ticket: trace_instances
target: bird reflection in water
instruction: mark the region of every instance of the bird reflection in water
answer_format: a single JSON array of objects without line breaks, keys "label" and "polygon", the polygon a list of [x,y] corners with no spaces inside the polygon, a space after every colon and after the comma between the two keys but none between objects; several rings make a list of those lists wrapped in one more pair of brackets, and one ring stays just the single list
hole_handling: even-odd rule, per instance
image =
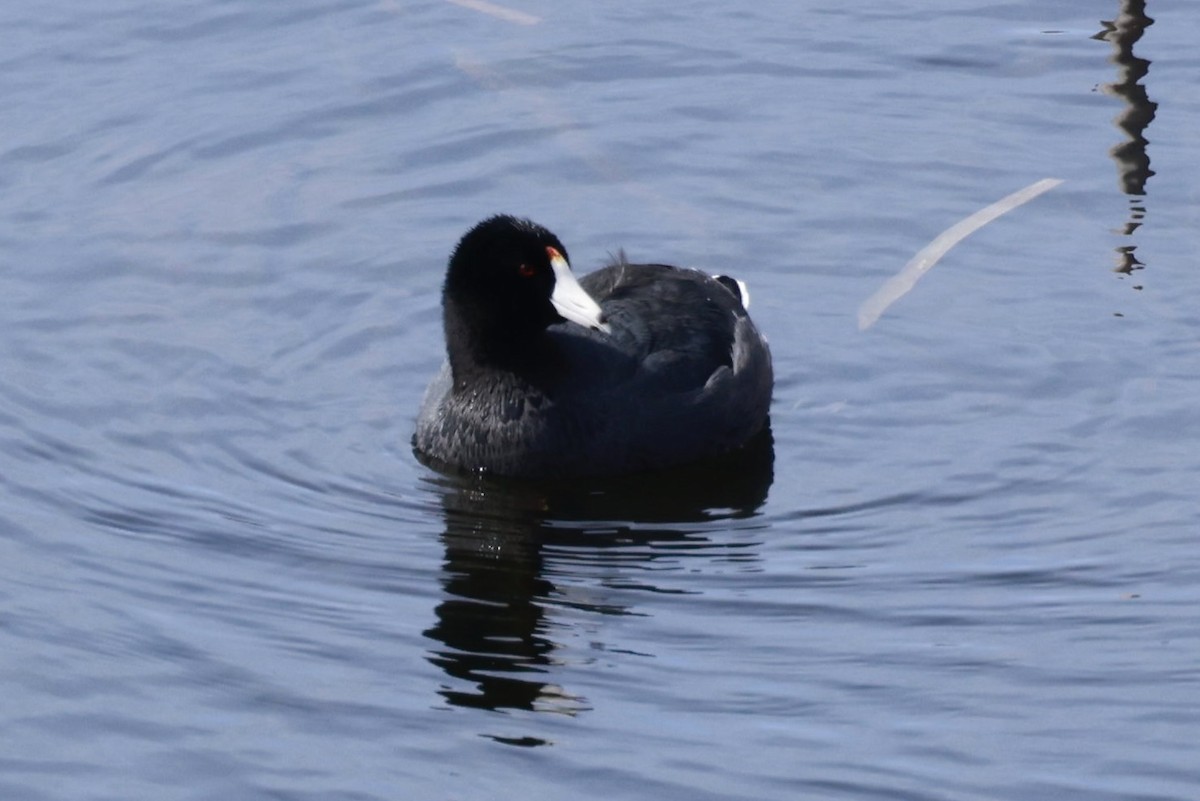
[{"label": "bird reflection in water", "polygon": [[[1120,232],[1125,236],[1131,236],[1141,225],[1146,213],[1145,195],[1147,180],[1156,173],[1151,170],[1145,132],[1155,116],[1157,104],[1150,100],[1142,81],[1148,74],[1150,61],[1134,55],[1133,47],[1154,20],[1146,15],[1146,0],[1122,0],[1116,20],[1101,22],[1104,28],[1092,38],[1111,42],[1115,51],[1109,60],[1117,67],[1118,81],[1101,85],[1101,91],[1120,98],[1126,105],[1114,121],[1128,138],[1109,150],[1117,165],[1121,189],[1129,198],[1130,216]],[[1117,272],[1128,274],[1145,267],[1135,256],[1136,246],[1131,244],[1117,247]]]},{"label": "bird reflection in water", "polygon": [[[634,612],[613,597],[627,598],[629,589],[661,590],[644,582],[656,573],[638,569],[657,559],[703,558],[742,562],[757,562],[756,543],[728,534],[731,528],[745,528],[765,501],[773,478],[773,442],[769,426],[736,454],[684,468],[618,478],[534,483],[466,476],[430,476],[429,485],[441,504],[445,521],[443,579],[444,598],[435,609],[436,623],[423,633],[437,644],[426,657],[452,680],[438,691],[450,705],[487,710],[526,710],[574,715],[590,710],[589,701],[552,681],[565,658],[559,641],[568,624],[556,621],[556,610],[575,609],[589,614],[620,615]],[[540,739],[495,737],[498,741],[525,746],[545,744]],[[607,577],[588,580],[581,592],[579,578],[600,572]]]}]

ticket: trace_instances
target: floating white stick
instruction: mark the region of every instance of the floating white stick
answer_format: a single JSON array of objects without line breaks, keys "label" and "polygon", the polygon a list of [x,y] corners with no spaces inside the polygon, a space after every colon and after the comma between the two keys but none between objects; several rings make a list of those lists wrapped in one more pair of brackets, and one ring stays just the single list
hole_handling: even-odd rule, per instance
[{"label": "floating white stick", "polygon": [[540,22],[541,18],[518,10],[512,9],[484,0],[448,0],[448,2],[518,24],[527,25],[534,25]]},{"label": "floating white stick", "polygon": [[1030,201],[1062,183],[1063,179],[1047,178],[1038,181],[974,213],[952,226],[937,237],[911,259],[900,272],[888,280],[860,306],[858,313],[858,329],[865,330],[875,323],[887,308],[910,291],[924,274],[953,247],[972,233],[1006,213]]}]

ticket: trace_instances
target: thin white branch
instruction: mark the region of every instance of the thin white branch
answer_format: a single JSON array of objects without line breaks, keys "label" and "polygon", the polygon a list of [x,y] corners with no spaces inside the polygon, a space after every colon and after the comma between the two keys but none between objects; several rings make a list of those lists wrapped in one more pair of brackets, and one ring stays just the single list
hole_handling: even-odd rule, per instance
[{"label": "thin white branch", "polygon": [[523,25],[534,25],[541,22],[541,18],[527,13],[484,0],[447,0],[447,1],[466,8],[490,15],[503,20]]},{"label": "thin white branch", "polygon": [[888,280],[860,306],[858,313],[858,329],[865,330],[875,323],[886,309],[910,291],[921,277],[953,247],[972,233],[1006,213],[1030,201],[1062,183],[1063,179],[1047,178],[1038,181],[974,213],[952,226],[937,237],[911,259],[900,272]]}]

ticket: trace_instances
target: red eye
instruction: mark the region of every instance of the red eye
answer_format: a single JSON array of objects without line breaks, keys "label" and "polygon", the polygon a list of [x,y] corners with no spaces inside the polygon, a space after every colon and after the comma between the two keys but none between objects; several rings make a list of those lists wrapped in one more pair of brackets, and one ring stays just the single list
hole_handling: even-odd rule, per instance
[{"label": "red eye", "polygon": [[536,273],[536,268],[530,265],[524,263],[519,266],[518,271],[521,276],[527,278],[533,277]]}]

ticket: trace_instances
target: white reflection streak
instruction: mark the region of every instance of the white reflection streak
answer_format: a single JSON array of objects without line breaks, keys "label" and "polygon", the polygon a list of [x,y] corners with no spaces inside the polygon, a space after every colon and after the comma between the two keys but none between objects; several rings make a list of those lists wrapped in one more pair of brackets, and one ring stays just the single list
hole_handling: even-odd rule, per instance
[{"label": "white reflection streak", "polygon": [[860,331],[865,330],[875,323],[887,308],[910,291],[921,277],[930,269],[953,247],[975,231],[1006,213],[1028,202],[1063,183],[1063,179],[1045,178],[1009,195],[961,220],[938,236],[912,258],[899,273],[889,279],[870,297],[860,307],[858,313],[858,327]]},{"label": "white reflection streak", "polygon": [[446,0],[448,2],[511,22],[524,25],[534,25],[541,22],[541,18],[518,10],[512,9],[484,0]]},{"label": "white reflection streak", "polygon": [[629,193],[655,205],[663,216],[672,215],[680,227],[698,230],[710,230],[715,226],[709,215],[687,201],[662,195],[648,184],[627,174],[616,161],[604,154],[587,135],[580,124],[566,113],[544,93],[534,92],[511,81],[493,66],[474,60],[470,54],[456,54],[455,61],[457,67],[481,85],[493,91],[509,93],[518,102],[532,109],[543,125],[556,131],[568,149],[597,173]]}]

